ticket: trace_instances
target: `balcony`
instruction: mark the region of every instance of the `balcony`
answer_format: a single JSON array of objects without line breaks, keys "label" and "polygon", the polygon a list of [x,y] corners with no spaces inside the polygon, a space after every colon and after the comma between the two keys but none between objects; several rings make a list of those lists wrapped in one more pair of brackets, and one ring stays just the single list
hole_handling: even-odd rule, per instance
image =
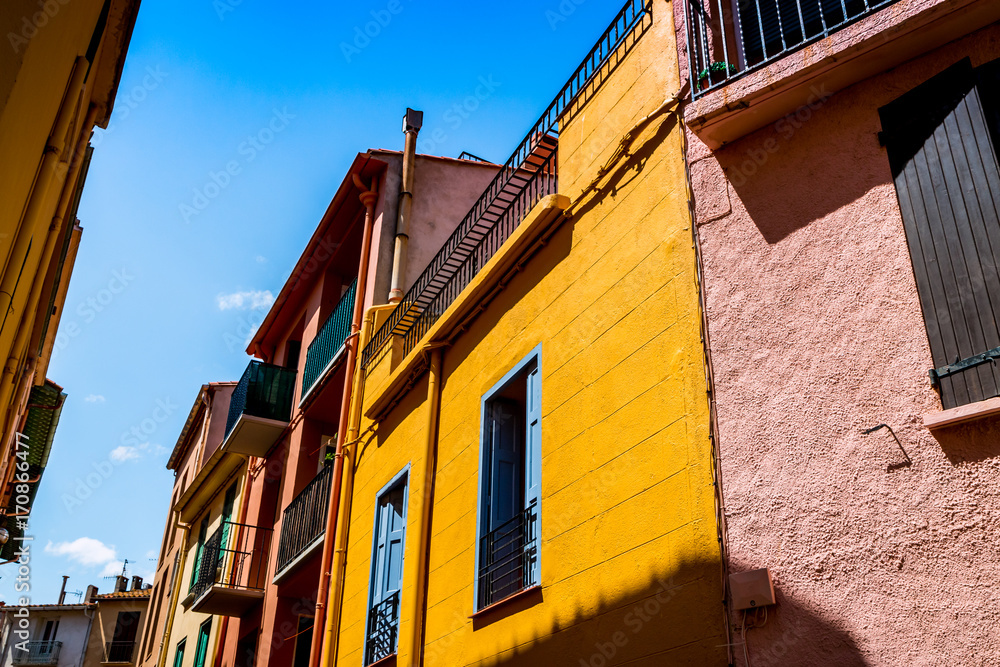
[{"label": "balcony", "polygon": [[57,665],[61,651],[62,646],[62,642],[58,641],[36,641],[27,643],[27,651],[20,650],[16,644],[12,648],[12,661],[13,665]]},{"label": "balcony", "polygon": [[258,457],[264,457],[287,426],[290,420],[296,371],[254,360],[249,365],[232,396],[226,430],[226,439],[222,446],[227,452]]},{"label": "balcony", "polygon": [[793,114],[811,114],[828,98],[851,85],[884,72],[1000,20],[1000,4],[992,0],[674,0],[679,13],[685,13],[685,26],[678,31],[678,45],[685,43],[681,53],[682,67],[691,83],[692,102],[683,112],[690,128],[710,148],[714,150]]},{"label": "balcony", "polygon": [[119,641],[117,642],[108,642],[106,645],[104,664],[115,665],[123,665],[132,664],[135,645],[135,641]]},{"label": "balcony", "polygon": [[481,538],[480,553],[481,560],[478,579],[478,610],[482,610],[538,583],[535,579],[535,563],[537,559],[537,502],[533,501],[526,509]]},{"label": "balcony", "polygon": [[322,538],[325,532],[333,466],[326,466],[289,505],[284,511],[278,550],[275,583],[292,570],[294,565],[306,559],[317,546],[322,544]]},{"label": "balcony", "polygon": [[898,1],[892,0],[728,0],[687,0],[688,57],[691,70],[692,94],[695,99],[753,71],[762,68],[811,43],[829,36],[850,24]]},{"label": "balcony", "polygon": [[387,658],[395,654],[397,649],[399,617],[399,607],[400,595],[398,591],[370,609],[367,625],[364,665],[371,665]]},{"label": "balcony", "polygon": [[192,592],[193,601],[192,608],[195,612],[227,616],[241,616],[263,599],[268,557],[272,533],[271,529],[225,521],[205,543],[201,562]]},{"label": "balcony", "polygon": [[353,313],[357,284],[356,279],[329,317],[307,350],[306,361],[303,377],[302,398],[303,401],[331,370],[339,358],[344,347],[344,343],[350,333],[351,321]]}]

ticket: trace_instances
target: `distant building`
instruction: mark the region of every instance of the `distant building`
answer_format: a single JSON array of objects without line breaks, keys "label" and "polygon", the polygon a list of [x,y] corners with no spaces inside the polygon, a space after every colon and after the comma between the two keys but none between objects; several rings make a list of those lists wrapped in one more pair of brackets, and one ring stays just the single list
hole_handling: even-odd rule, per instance
[{"label": "distant building", "polygon": [[[220,618],[214,617],[242,598],[235,586],[217,585],[217,581],[251,581],[259,587],[262,581],[250,572],[250,563],[256,560],[253,541],[259,534],[250,535],[242,529],[245,511],[245,488],[248,467],[246,458],[222,449],[235,382],[205,384],[199,392],[167,464],[176,475],[151,598],[150,611],[141,631],[135,663],[144,667],[164,664],[176,667],[205,666],[213,663],[221,635]],[[262,545],[257,545],[259,551],[266,552]]]},{"label": "distant building", "polygon": [[[136,632],[143,623],[151,589],[144,587],[140,577],[133,577],[131,591],[127,577],[116,577],[115,592],[100,595],[96,586],[90,586],[82,600],[76,604],[65,604],[65,585],[58,604],[21,607],[0,607],[0,667],[35,665],[58,667],[95,667],[102,664],[129,667],[135,665]],[[22,618],[27,620],[27,630],[23,630]]]},{"label": "distant building", "polygon": [[[11,500],[16,495],[33,499],[36,488],[29,494],[13,494],[10,482],[17,471],[15,454],[30,446],[33,459],[45,460],[62,401],[61,390],[46,377],[82,230],[76,215],[92,152],[88,144],[93,128],[108,126],[140,0],[80,0],[40,3],[35,0],[5,0],[0,11],[0,120],[0,248],[0,500],[7,517],[0,521],[15,538],[24,528],[10,516],[24,514],[25,504]],[[42,442],[32,442],[30,431],[40,420],[53,422],[43,430]],[[0,549],[0,561],[10,561],[15,548],[13,539]],[[32,487],[37,487],[42,467],[35,462],[28,475]],[[37,411],[54,411],[54,417],[32,415]]]}]

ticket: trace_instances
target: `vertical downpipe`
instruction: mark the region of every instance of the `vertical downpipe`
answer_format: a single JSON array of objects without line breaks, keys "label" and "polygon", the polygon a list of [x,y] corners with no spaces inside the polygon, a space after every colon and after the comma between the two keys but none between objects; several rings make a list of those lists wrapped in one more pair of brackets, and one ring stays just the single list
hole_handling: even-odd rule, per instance
[{"label": "vertical downpipe", "polygon": [[358,175],[354,173],[353,182],[360,192],[360,199],[366,208],[366,212],[353,313],[350,334],[345,342],[347,350],[345,383],[341,401],[334,469],[327,509],[327,520],[324,536],[320,578],[316,604],[309,667],[319,667],[322,658],[328,665],[330,648],[334,640],[326,611],[330,597],[331,579],[339,510],[344,474],[345,447],[350,422],[351,404],[359,353],[361,329],[368,278],[374,221],[374,210],[378,197],[374,180],[370,188],[366,187]]},{"label": "vertical downpipe", "polygon": [[390,304],[398,304],[403,300],[411,216],[412,212],[415,171],[417,137],[422,126],[423,113],[408,108],[404,119],[403,130],[405,134],[405,143],[402,168],[402,180],[394,252],[391,286],[388,300]]}]

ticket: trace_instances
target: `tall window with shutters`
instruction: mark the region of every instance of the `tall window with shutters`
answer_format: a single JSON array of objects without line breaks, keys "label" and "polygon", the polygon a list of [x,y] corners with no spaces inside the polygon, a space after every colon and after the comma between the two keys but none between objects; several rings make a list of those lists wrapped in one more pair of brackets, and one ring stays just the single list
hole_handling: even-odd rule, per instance
[{"label": "tall window with shutters", "polygon": [[518,364],[482,398],[482,433],[478,517],[476,609],[481,610],[540,583],[540,544],[541,414],[541,351],[540,346]]},{"label": "tall window with shutters", "polygon": [[975,69],[967,58],[880,110],[883,133],[902,216],[934,364],[930,374],[946,410],[1000,395],[1000,280],[1000,168],[997,157],[997,140],[1000,127],[1000,61]]},{"label": "tall window with shutters", "polygon": [[406,511],[408,496],[408,468],[402,471],[381,490],[377,496],[373,543],[372,562],[369,597],[369,610],[366,623],[365,665],[369,665],[384,659],[396,653],[398,644],[399,613],[405,543]]}]

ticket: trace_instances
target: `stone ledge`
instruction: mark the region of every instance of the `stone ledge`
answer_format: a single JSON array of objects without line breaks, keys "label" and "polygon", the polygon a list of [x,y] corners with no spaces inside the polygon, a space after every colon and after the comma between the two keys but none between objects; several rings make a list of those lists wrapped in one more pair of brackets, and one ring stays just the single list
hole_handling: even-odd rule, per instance
[{"label": "stone ledge", "polygon": [[965,405],[951,409],[924,415],[923,419],[925,427],[932,431],[987,418],[996,415],[1000,415],[1000,397]]}]

